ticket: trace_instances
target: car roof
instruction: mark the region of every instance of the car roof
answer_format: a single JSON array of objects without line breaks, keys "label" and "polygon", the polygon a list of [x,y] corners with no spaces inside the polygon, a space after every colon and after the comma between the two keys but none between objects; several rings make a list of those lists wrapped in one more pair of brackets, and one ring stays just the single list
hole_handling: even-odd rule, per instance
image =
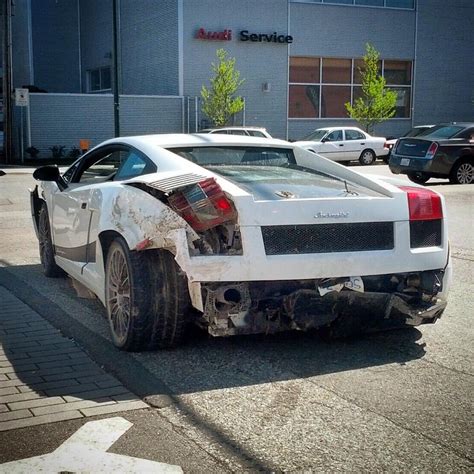
[{"label": "car roof", "polygon": [[219,130],[251,130],[262,131],[266,131],[266,128],[262,127],[252,126],[230,126],[226,127],[223,127],[207,128],[199,131],[202,132],[214,131]]},{"label": "car roof", "polygon": [[317,130],[326,131],[338,130],[342,129],[347,130],[351,130],[362,131],[362,132],[364,131],[357,127],[347,126],[335,126],[331,127],[324,127],[313,130],[315,131],[319,131]]},{"label": "car roof", "polygon": [[109,144],[128,144],[134,146],[144,145],[147,146],[153,145],[165,148],[170,147],[203,146],[216,146],[220,145],[235,146],[251,145],[260,146],[280,146],[292,147],[290,143],[284,140],[234,135],[208,134],[198,134],[161,134],[121,137],[108,140],[100,145]]}]

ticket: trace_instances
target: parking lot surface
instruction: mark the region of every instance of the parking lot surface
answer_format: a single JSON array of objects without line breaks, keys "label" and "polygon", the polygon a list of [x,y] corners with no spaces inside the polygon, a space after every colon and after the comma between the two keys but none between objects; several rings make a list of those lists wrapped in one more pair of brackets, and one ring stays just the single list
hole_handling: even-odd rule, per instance
[{"label": "parking lot surface", "polygon": [[[222,339],[211,338],[199,330],[191,331],[185,345],[175,350],[140,353],[122,353],[112,347],[103,308],[96,300],[78,298],[68,279],[48,279],[43,276],[39,263],[36,238],[32,228],[26,188],[33,183],[30,174],[11,174],[0,179],[0,283],[3,287],[1,322],[11,322],[3,308],[23,308],[26,315],[37,314],[39,319],[26,322],[47,333],[38,336],[66,338],[71,371],[83,364],[96,367],[100,377],[124,387],[129,397],[136,396],[150,407],[124,413],[125,418],[133,421],[134,427],[117,441],[108,451],[179,465],[189,472],[341,470],[446,471],[472,472],[474,465],[473,440],[473,338],[471,285],[474,263],[474,189],[470,186],[454,186],[435,180],[428,185],[446,197],[454,271],[454,280],[446,313],[438,323],[414,329],[367,335],[356,340],[325,343],[312,333],[295,333]],[[0,432],[0,461],[7,461],[50,452],[88,419],[83,418],[86,408],[77,408],[80,419]],[[390,175],[387,166],[353,167],[364,174]],[[60,392],[44,393],[48,396],[61,398],[60,406],[79,402]],[[110,394],[101,409],[123,401]],[[18,368],[20,359],[8,358],[7,362]],[[78,383],[91,383],[79,375]],[[50,436],[37,437],[41,429]]]}]

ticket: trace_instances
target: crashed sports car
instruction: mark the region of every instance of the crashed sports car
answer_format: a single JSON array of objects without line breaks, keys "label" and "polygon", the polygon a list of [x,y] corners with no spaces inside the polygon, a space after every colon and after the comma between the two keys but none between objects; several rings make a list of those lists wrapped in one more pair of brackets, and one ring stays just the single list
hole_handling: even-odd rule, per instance
[{"label": "crashed sports car", "polygon": [[79,158],[62,176],[56,166],[38,167],[33,176],[41,182],[31,193],[31,207],[44,273],[52,277],[67,273],[100,299],[106,308],[114,345],[132,351],[169,347],[180,342],[188,323],[196,323],[215,336],[315,329],[335,337],[363,331],[404,327],[436,322],[445,309],[451,274],[444,197],[426,188],[402,185],[393,178],[368,178],[345,167],[285,141],[227,135],[174,134],[127,137],[108,140]]}]

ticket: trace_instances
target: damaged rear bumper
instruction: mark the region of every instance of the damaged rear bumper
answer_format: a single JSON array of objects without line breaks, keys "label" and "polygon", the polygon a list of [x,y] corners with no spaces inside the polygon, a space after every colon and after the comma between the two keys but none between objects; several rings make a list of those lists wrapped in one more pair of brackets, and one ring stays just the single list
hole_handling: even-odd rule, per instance
[{"label": "damaged rear bumper", "polygon": [[290,282],[250,282],[211,284],[205,288],[204,317],[208,331],[215,336],[225,336],[243,334],[272,333],[289,330],[306,330],[337,325],[347,325],[359,332],[398,328],[433,323],[440,318],[447,304],[443,290],[444,270],[420,272],[420,285],[418,289],[407,286],[406,281],[413,281],[413,274],[383,275],[363,278],[366,289],[362,291],[355,291],[345,288],[340,291],[321,292],[321,280]]}]

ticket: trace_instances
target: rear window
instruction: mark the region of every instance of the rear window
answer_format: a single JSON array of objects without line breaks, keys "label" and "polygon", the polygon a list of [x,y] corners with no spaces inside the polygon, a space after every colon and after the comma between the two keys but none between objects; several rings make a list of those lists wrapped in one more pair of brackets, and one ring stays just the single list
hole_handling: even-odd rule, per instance
[{"label": "rear window", "polygon": [[429,138],[448,139],[453,137],[461,131],[462,131],[464,127],[451,125],[447,126],[443,126],[433,127],[425,136]]},{"label": "rear window", "polygon": [[244,166],[248,165],[257,166],[287,166],[296,162],[292,149],[277,148],[271,147],[214,147],[195,147],[169,148],[169,150],[190,161],[204,167],[209,166]]}]

